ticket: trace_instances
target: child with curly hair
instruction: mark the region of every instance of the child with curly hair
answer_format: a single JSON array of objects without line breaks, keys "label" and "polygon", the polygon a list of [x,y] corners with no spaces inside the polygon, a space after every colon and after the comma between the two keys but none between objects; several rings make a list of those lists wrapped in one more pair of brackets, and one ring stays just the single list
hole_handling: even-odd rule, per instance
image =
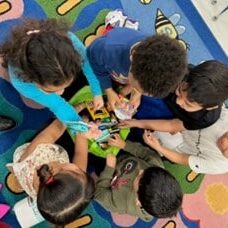
[{"label": "child with curly hair", "polygon": [[162,118],[158,119],[153,119],[127,120],[122,122],[122,126],[135,128],[139,128],[174,133],[186,130],[196,130],[206,128],[214,124],[219,119],[224,101],[228,98],[228,67],[224,64],[216,60],[208,60],[190,69],[189,72],[184,79],[175,90],[175,93],[170,93],[164,100],[172,114],[171,120]]},{"label": "child with curly hair", "polygon": [[24,96],[50,109],[60,121],[66,124],[75,120],[76,124],[74,126],[76,132],[81,131],[88,131],[88,126],[77,124],[81,119],[75,109],[60,96],[69,85],[75,80],[80,81],[79,75],[81,68],[88,81],[94,96],[94,102],[95,108],[100,109],[103,105],[103,100],[99,83],[91,68],[86,55],[86,49],[79,39],[70,31],[68,25],[55,19],[49,19],[45,20],[27,20],[22,24],[15,27],[10,38],[1,46],[1,55],[3,55],[3,66],[8,69],[10,80],[15,89]]},{"label": "child with curly hair", "polygon": [[154,35],[152,36],[136,30],[125,28],[114,28],[105,35],[96,39],[87,49],[87,53],[91,66],[108,98],[109,103],[113,109],[121,103],[120,98],[117,93],[113,88],[112,80],[116,81],[124,86],[121,92],[124,96],[132,91],[131,103],[137,108],[139,106],[141,95],[153,96],[155,98],[161,98],[166,96],[171,92],[175,90],[177,86],[183,79],[187,71],[187,61],[186,52],[179,42],[164,35]]}]

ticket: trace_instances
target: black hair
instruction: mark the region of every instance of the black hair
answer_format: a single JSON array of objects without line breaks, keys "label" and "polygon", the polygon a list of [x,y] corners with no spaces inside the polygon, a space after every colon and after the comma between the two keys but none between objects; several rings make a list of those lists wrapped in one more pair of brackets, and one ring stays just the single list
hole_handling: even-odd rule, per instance
[{"label": "black hair", "polygon": [[218,61],[214,60],[210,60],[202,63],[190,69],[189,73],[184,81],[187,83],[184,89],[187,93],[188,100],[192,102],[196,102],[205,108],[209,108],[214,106],[221,105],[228,97],[228,67],[224,64]]},{"label": "black hair", "polygon": [[176,40],[169,37],[165,35],[156,35],[149,37],[142,41],[136,46],[133,48],[132,57],[131,71],[133,78],[137,80],[144,93],[160,98],[167,96],[170,92],[174,92],[178,84],[182,81],[184,77],[187,72],[187,56],[186,51],[180,43]]},{"label": "black hair", "polygon": [[27,19],[21,24],[16,26],[12,31],[11,37],[1,46],[1,53],[3,56],[3,66],[7,67],[9,63],[18,68],[18,75],[23,81],[32,83],[34,82],[40,85],[45,86],[49,85],[58,86],[62,85],[74,79],[81,70],[81,58],[78,52],[74,48],[72,43],[67,34],[69,27],[65,22],[54,19],[38,20]]},{"label": "black hair", "polygon": [[149,214],[158,218],[162,218],[171,217],[176,215],[181,206],[182,202],[183,194],[180,186],[176,179],[167,171],[165,169],[158,167],[150,167],[145,169],[139,181],[138,198],[141,204],[143,209],[149,213]]},{"label": "black hair", "polygon": [[37,173],[40,179],[40,184],[38,193],[37,198],[37,205],[40,212],[43,217],[50,222],[57,225],[64,225],[68,224],[76,219],[87,206],[93,197],[95,190],[95,185],[93,179],[89,175],[85,173],[86,182],[77,177],[75,173],[63,172],[57,174],[53,176],[47,164],[41,166]]}]

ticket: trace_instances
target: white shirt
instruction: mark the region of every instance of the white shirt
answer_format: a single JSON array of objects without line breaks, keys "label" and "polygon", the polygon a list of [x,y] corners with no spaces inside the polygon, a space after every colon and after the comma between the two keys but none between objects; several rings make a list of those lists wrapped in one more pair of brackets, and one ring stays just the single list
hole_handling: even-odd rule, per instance
[{"label": "white shirt", "polygon": [[193,131],[187,130],[182,132],[183,142],[176,147],[175,150],[181,153],[191,154],[188,161],[190,168],[197,173],[218,174],[224,173],[228,172],[228,158],[224,157],[222,153],[217,146],[216,142],[217,142],[218,138],[222,136],[228,129],[228,109],[223,108],[221,114],[220,118],[212,125],[207,128],[199,130],[191,130]]}]

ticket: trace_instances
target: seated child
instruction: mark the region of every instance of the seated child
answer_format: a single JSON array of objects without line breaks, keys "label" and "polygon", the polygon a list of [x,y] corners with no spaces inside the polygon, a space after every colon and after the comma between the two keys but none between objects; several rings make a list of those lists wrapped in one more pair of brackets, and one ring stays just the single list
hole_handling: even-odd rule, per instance
[{"label": "seated child", "polygon": [[[69,163],[69,159],[66,151],[61,146],[53,144],[57,139],[65,130],[65,126],[57,120],[56,120],[44,130],[29,144],[28,143],[17,148],[14,154],[13,163],[7,165],[16,177],[19,183],[29,196],[36,200],[38,208],[43,217],[54,224],[62,225],[70,223],[77,218],[93,197],[95,188],[93,179],[86,173],[87,165],[87,138],[92,137],[97,134],[97,128],[92,128],[86,133],[78,133],[75,143],[75,152],[73,160],[73,163]],[[23,153],[27,154],[22,158]]]},{"label": "seated child", "polygon": [[[15,89],[24,96],[50,109],[59,120],[67,125],[69,121],[80,122],[81,118],[73,107],[61,96],[66,88],[72,84],[74,80],[80,81],[81,71],[85,74],[94,96],[94,104],[97,110],[103,106],[102,92],[99,83],[93,72],[86,55],[86,48],[75,34],[69,31],[69,25],[55,19],[39,20],[35,20],[29,19],[14,28],[11,35],[1,47],[0,51],[3,58],[3,66],[8,69],[10,80]],[[88,127],[78,124],[74,124],[75,132],[87,131]]]},{"label": "seated child", "polygon": [[119,213],[126,213],[138,217],[143,220],[149,222],[152,218],[152,216],[159,218],[171,217],[175,215],[181,207],[183,194],[179,184],[173,176],[165,170],[160,156],[154,151],[138,143],[134,143],[129,141],[124,142],[117,133],[114,137],[109,139],[109,145],[123,149],[126,153],[118,155],[117,160],[114,155],[110,154],[107,156],[105,168],[98,179],[95,194],[95,199],[108,210]]},{"label": "seated child", "polygon": [[173,162],[180,164],[189,165],[192,170],[197,173],[214,174],[219,174],[228,172],[228,110],[223,107],[220,118],[213,124],[209,127],[199,130],[188,130],[182,131],[183,142],[177,145],[173,148],[171,148],[162,140],[163,144],[156,138],[152,132],[145,131],[144,136],[144,140],[148,145],[159,153],[163,155],[168,159]]},{"label": "seated child", "polygon": [[173,133],[185,130],[196,130],[205,128],[215,123],[218,119],[220,115],[222,105],[228,96],[228,70],[227,66],[215,60],[209,60],[211,61],[206,61],[192,68],[184,80],[178,87],[174,93],[168,94],[170,95],[164,99],[175,118],[168,120],[161,119],[153,120],[135,120],[123,121],[121,125],[127,127],[134,127],[138,128],[169,132]]}]

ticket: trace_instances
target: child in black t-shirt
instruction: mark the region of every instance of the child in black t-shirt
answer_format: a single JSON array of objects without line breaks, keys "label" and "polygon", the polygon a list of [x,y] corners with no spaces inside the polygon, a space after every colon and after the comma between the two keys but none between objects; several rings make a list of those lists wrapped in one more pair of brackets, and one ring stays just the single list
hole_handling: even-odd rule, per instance
[{"label": "child in black t-shirt", "polygon": [[215,60],[209,60],[211,61],[206,61],[190,69],[188,74],[180,85],[176,89],[175,93],[171,93],[163,100],[167,105],[173,114],[173,119],[139,120],[127,120],[120,123],[124,127],[133,127],[175,133],[186,129],[191,130],[206,128],[216,122],[220,115],[223,102],[228,98],[228,67],[225,65]]}]

